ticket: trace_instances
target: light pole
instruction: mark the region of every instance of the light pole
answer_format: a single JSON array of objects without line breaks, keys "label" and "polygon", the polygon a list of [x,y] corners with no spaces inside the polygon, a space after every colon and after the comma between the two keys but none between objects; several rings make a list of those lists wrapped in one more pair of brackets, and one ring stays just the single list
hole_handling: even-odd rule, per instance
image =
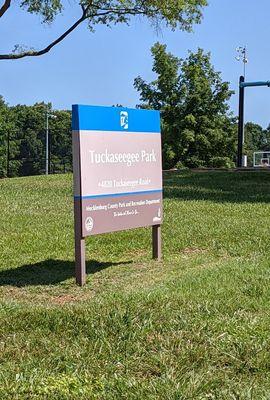
[{"label": "light pole", "polygon": [[9,177],[10,173],[10,133],[8,129],[7,136],[7,177]]},{"label": "light pole", "polygon": [[239,106],[238,127],[238,142],[237,163],[237,167],[242,169],[243,165],[243,155],[244,135],[244,95],[245,93],[243,84],[245,80],[244,76],[240,76],[239,83]]},{"label": "light pole", "polygon": [[247,159],[245,155],[243,158],[243,149],[245,140],[244,123],[244,86],[241,85],[245,82],[246,74],[246,64],[248,63],[247,52],[247,46],[242,47],[240,46],[236,48],[236,52],[239,54],[235,57],[237,61],[242,61],[243,63],[243,76],[240,76],[239,87],[240,90],[239,95],[239,111],[238,134],[238,145],[237,166],[239,167],[248,166],[246,165],[246,161]]},{"label": "light pole", "polygon": [[49,118],[57,118],[57,116],[52,113],[51,112],[48,105],[47,104],[46,111],[46,135],[45,154],[45,174],[48,175],[49,173]]}]

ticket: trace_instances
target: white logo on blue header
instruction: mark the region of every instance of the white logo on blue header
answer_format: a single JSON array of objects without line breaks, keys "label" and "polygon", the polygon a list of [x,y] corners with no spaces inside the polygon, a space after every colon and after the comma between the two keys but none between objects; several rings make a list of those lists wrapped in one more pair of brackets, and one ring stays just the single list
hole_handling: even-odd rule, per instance
[{"label": "white logo on blue header", "polygon": [[120,114],[120,124],[122,129],[127,130],[129,128],[128,113],[127,111],[121,111]]}]

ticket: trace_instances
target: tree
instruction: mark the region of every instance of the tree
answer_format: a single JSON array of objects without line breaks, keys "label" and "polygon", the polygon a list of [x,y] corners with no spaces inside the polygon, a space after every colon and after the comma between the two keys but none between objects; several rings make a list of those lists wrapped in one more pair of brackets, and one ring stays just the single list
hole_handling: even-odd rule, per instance
[{"label": "tree", "polygon": [[245,137],[244,150],[244,154],[246,154],[248,159],[248,163],[250,166],[253,165],[253,153],[256,151],[261,151],[266,150],[269,146],[269,142],[267,136],[267,130],[265,130],[259,125],[252,122],[247,122],[245,125],[244,135]]},{"label": "tree", "polygon": [[62,111],[54,111],[55,118],[50,121],[50,165],[51,173],[60,172],[64,172],[72,171],[72,143],[71,120],[71,111],[60,110]]},{"label": "tree", "polygon": [[3,177],[7,175],[7,157],[6,153],[7,147],[7,120],[8,108],[1,95],[0,98],[0,177]]},{"label": "tree", "polygon": [[153,72],[157,74],[157,79],[147,84],[141,77],[137,77],[134,82],[134,86],[139,92],[142,103],[139,107],[148,108],[153,108],[161,111],[162,119],[163,152],[164,168],[170,168],[177,164],[189,167],[220,166],[231,166],[235,152],[236,142],[235,122],[229,112],[228,102],[233,92],[229,90],[229,84],[221,80],[220,73],[216,72],[210,62],[210,53],[204,53],[201,48],[195,53],[190,52],[186,60],[181,60],[165,50],[167,46],[157,43],[152,47],[153,65]]},{"label": "tree", "polygon": [[[48,105],[43,102],[32,106],[20,105],[8,107],[0,97],[0,177],[7,177],[43,174],[45,170],[45,129],[46,113]],[[71,111],[52,111],[56,118],[50,119],[49,127],[50,147],[50,164],[52,173],[58,172],[67,172],[72,170],[72,158]]]},{"label": "tree", "polygon": [[[267,129],[263,129],[260,125],[252,122],[247,122],[245,125],[245,129],[244,131],[245,135],[244,152],[247,156],[248,161],[248,165],[253,166],[253,156],[254,152],[262,151],[269,152],[270,150],[270,126],[267,127]],[[260,157],[264,158],[263,155]]]},{"label": "tree", "polygon": [[253,152],[256,151],[264,150],[267,145],[267,131],[265,130],[259,125],[252,122],[249,122],[245,124],[245,149]]},{"label": "tree", "polygon": [[[252,122],[248,122],[245,124],[244,137],[245,135],[244,148],[244,152],[247,156],[248,164],[249,166],[253,166],[253,158],[254,152],[270,152],[270,124],[265,130],[258,124]],[[262,154],[261,156],[263,159],[264,157]]]},{"label": "tree", "polygon": [[16,175],[35,175],[41,173],[44,163],[43,161],[44,157],[43,153],[44,141],[44,132],[45,120],[44,113],[45,107],[44,102],[33,106],[19,105],[10,107],[10,121],[12,121],[15,127],[12,136],[13,141],[17,144],[17,152],[10,157],[10,164],[12,168],[15,163],[18,169]]},{"label": "tree", "polygon": [[[109,27],[119,23],[128,23],[133,16],[142,16],[146,17],[156,24],[160,24],[164,23],[173,29],[178,28],[185,30],[190,30],[193,23],[199,23],[202,16],[202,8],[207,5],[207,0],[79,0],[79,5],[81,9],[81,15],[69,28],[53,41],[42,49],[38,50],[17,45],[14,48],[14,50],[6,54],[0,54],[0,60],[7,59],[12,60],[27,57],[39,56],[48,52],[55,46],[63,40],[82,23],[86,21],[91,31],[93,31],[95,26],[101,24],[105,25]],[[44,23],[51,23],[55,18],[63,9],[63,3],[59,0],[20,0],[19,4],[26,12],[39,15]],[[12,5],[11,0],[3,0],[3,4],[0,7],[0,20]]]},{"label": "tree", "polygon": [[264,129],[265,136],[263,140],[262,146],[262,150],[269,151],[270,151],[270,126],[269,124],[265,131]]},{"label": "tree", "polygon": [[12,176],[16,176],[18,167],[19,166],[15,164],[11,165],[10,160],[17,154],[18,148],[17,142],[15,140],[16,131],[14,121],[12,117],[10,109],[1,96],[0,97],[0,177]]}]

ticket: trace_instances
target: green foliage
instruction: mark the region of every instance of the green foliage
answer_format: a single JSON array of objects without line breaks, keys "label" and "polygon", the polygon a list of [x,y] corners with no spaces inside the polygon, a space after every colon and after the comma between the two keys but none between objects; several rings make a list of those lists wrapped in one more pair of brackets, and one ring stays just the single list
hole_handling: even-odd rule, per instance
[{"label": "green foliage", "polygon": [[234,167],[235,166],[232,160],[228,157],[223,157],[215,156],[217,157],[212,157],[210,160],[210,166],[216,168],[227,168],[229,169]]},{"label": "green foliage", "polygon": [[164,257],[162,263],[151,261],[151,229],[140,229],[90,237],[86,243],[88,275],[85,288],[76,287],[74,280],[74,255],[72,181],[72,175],[42,176],[0,180],[0,319],[0,398],[4,400],[123,400],[248,400],[268,400],[270,392],[269,367],[270,363],[269,228],[267,221],[270,210],[269,172],[221,172],[185,173],[171,172],[164,176],[164,193],[165,219],[162,229]]},{"label": "green foliage", "polygon": [[152,83],[146,83],[140,76],[135,79],[134,86],[139,91],[142,102],[141,107],[161,110],[162,116],[163,153],[164,167],[169,169],[179,163],[188,167],[205,167],[210,166],[214,157],[226,157],[230,159],[232,164],[236,149],[236,132],[235,121],[229,112],[228,101],[233,93],[229,88],[228,82],[222,82],[220,73],[216,72],[210,62],[210,53],[205,54],[201,48],[195,53],[190,52],[186,60],[182,60],[166,51],[166,46],[157,42],[152,48],[153,64],[153,71],[158,76]]},{"label": "green foliage", "polygon": [[2,97],[0,95],[0,177],[1,177],[5,176],[6,172],[6,150],[5,152],[6,146],[6,140],[7,120],[7,107]]},{"label": "green foliage", "polygon": [[[57,38],[42,49],[38,50],[28,46],[23,46],[19,44],[15,45],[13,51],[6,54],[0,54],[0,59],[17,59],[27,57],[39,56],[48,52],[55,46],[63,40],[83,22],[86,21],[90,30],[93,31],[96,25],[105,25],[109,27],[121,23],[129,24],[132,18],[137,16],[147,18],[157,28],[162,27],[164,25],[174,29],[178,28],[187,31],[191,31],[192,25],[201,21],[202,15],[202,8],[207,5],[207,0],[80,0],[76,3],[81,7],[82,13],[78,19],[72,24]],[[28,12],[39,15],[42,19],[43,23],[51,23],[64,8],[64,3],[60,0],[19,0],[19,5]],[[7,0],[2,7],[0,5],[0,19],[13,3]]]},{"label": "green foliage", "polygon": [[50,134],[51,142],[50,140],[51,158],[51,172],[53,173],[58,171],[67,172],[72,171],[72,143],[71,120],[71,111],[54,111],[55,118],[50,120]]},{"label": "green foliage", "polygon": [[260,125],[250,122],[249,122],[245,124],[245,144],[246,148],[252,150],[257,151],[264,150],[268,143],[267,142],[267,131],[263,129]]},{"label": "green foliage", "polygon": [[[2,101],[0,105],[0,177],[4,177],[8,175],[10,177],[18,176],[43,174],[45,170],[45,147],[46,119],[47,105],[44,103],[38,103],[33,106],[20,105],[9,107]],[[67,172],[72,170],[72,148],[71,143],[72,139],[71,132],[71,111],[53,111],[54,118],[49,117],[49,148],[51,172]]]},{"label": "green foliage", "polygon": [[245,127],[244,136],[245,134],[244,154],[246,154],[248,158],[248,163],[251,167],[253,164],[253,153],[257,151],[270,151],[270,127],[264,129],[259,125],[251,122],[245,123]]},{"label": "green foliage", "polygon": [[23,0],[20,5],[21,7],[25,9],[30,13],[34,13],[39,15],[43,18],[43,22],[48,23],[52,22],[56,16],[58,14],[62,11],[63,7],[63,6],[60,0]]},{"label": "green foliage", "polygon": [[[202,16],[202,7],[207,5],[207,0],[150,0],[144,1],[138,0],[82,0],[79,2],[87,11],[88,23],[91,28],[98,24],[104,24],[108,26],[118,23],[128,23],[133,15],[144,15],[154,21],[160,23],[164,22],[169,26],[174,29],[178,27],[185,30],[190,30],[193,23],[199,23]],[[22,0],[21,7],[26,8],[27,12],[38,14],[42,16],[44,22],[52,22],[57,14],[61,12],[63,8],[63,3],[59,0]]]},{"label": "green foliage", "polygon": [[[12,157],[16,155],[18,150],[18,144],[11,140],[9,140],[14,133],[15,129],[15,122],[10,109],[4,101],[0,95],[0,177],[5,177],[7,174],[7,157],[8,141],[9,143],[9,148],[10,156]],[[11,176],[16,175],[17,166],[14,165],[14,172],[15,173],[11,172]]]}]

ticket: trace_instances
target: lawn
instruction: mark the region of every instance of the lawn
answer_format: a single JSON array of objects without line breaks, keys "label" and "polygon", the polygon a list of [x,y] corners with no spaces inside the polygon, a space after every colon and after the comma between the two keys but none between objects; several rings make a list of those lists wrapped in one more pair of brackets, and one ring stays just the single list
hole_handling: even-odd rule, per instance
[{"label": "lawn", "polygon": [[0,180],[0,399],[15,399],[82,400],[96,399],[109,400],[132,399],[145,400],[270,399],[270,184],[270,174],[266,172],[174,172],[164,174],[165,218],[163,229],[163,262],[151,261],[151,229],[141,229],[87,238],[87,285],[81,288],[74,285],[72,175],[44,176]]}]

